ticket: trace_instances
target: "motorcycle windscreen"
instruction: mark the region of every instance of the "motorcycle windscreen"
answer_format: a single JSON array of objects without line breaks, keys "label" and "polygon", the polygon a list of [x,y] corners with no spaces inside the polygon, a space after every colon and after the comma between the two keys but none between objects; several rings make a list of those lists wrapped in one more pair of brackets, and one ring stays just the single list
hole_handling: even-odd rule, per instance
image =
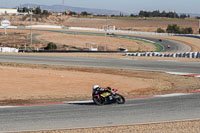
[{"label": "motorcycle windscreen", "polygon": [[101,94],[102,97],[106,97],[112,94],[108,93],[110,92],[106,92]]}]

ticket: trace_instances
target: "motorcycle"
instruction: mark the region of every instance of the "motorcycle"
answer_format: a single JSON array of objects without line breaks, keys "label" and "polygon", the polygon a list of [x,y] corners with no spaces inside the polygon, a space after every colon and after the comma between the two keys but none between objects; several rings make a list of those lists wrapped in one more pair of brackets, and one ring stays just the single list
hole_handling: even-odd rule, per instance
[{"label": "motorcycle", "polygon": [[113,103],[124,104],[125,102],[125,98],[121,95],[115,92],[119,91],[116,89],[111,89],[113,90],[108,90],[99,94],[95,94],[97,93],[93,92],[92,98],[95,104],[98,105],[103,105],[109,103]]}]

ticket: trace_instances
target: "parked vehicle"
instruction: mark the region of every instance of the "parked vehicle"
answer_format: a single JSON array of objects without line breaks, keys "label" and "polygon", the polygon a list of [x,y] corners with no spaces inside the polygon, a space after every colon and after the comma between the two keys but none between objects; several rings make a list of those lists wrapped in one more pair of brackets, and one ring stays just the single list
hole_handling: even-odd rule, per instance
[{"label": "parked vehicle", "polygon": [[100,105],[108,104],[109,103],[113,103],[124,104],[125,102],[125,98],[121,95],[115,92],[119,91],[116,89],[111,89],[113,90],[108,90],[99,94],[96,94],[93,92],[92,98],[95,104]]}]

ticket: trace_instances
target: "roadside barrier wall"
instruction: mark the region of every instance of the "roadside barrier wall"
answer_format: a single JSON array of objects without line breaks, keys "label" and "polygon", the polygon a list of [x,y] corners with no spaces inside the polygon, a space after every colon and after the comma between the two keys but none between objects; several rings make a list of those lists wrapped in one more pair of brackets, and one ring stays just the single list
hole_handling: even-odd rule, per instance
[{"label": "roadside barrier wall", "polygon": [[140,53],[136,52],[138,53],[126,53],[126,56],[139,56],[154,57],[165,57],[180,58],[200,58],[200,52],[192,52],[178,53],[165,53],[151,52]]}]

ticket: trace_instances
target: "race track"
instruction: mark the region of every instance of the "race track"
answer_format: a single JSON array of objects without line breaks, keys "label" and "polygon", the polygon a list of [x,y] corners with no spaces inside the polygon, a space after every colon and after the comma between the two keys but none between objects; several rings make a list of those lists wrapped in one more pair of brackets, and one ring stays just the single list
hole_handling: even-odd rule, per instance
[{"label": "race track", "polygon": [[0,108],[0,132],[27,131],[65,129],[79,128],[108,126],[125,125],[135,124],[154,123],[174,121],[193,120],[200,119],[200,94],[192,94],[188,95],[169,97],[166,96],[154,98],[127,100],[126,104],[120,105],[115,104],[102,106],[97,106],[90,102],[85,102],[70,104],[62,104],[46,106],[15,107],[13,108]]},{"label": "race track", "polygon": [[[125,125],[147,123],[188,120],[193,119],[200,119],[200,94],[193,94],[178,96],[160,96],[152,98],[140,99],[131,99],[127,100],[126,104],[122,105],[112,104],[114,105],[97,106],[90,102],[85,102],[70,104],[64,104],[37,106],[13,107],[0,107],[0,132],[4,132],[40,130],[67,129],[76,128],[95,127],[108,126]],[[140,70],[150,71],[169,72],[198,73],[200,73],[200,62],[191,63],[178,61],[149,61],[129,59],[111,59],[81,58],[65,57],[33,56],[7,55],[2,54],[0,57],[0,62],[12,62],[28,64],[36,64],[55,65],[84,67],[105,68],[119,69]]]},{"label": "race track", "polygon": [[199,74],[200,72],[199,65],[200,67],[200,62],[190,62],[172,61],[160,60],[156,61],[146,60],[123,59],[117,59],[89,58],[80,58],[70,57],[42,56],[30,56],[10,55],[0,55],[0,62],[11,62],[33,64],[38,64],[55,65],[70,66],[85,67],[106,68],[119,69],[140,70],[150,71],[167,72],[176,72],[191,73],[195,73]]},{"label": "race track", "polygon": [[[157,38],[147,37],[140,36],[130,35],[116,35],[119,36],[134,38],[137,38],[149,40],[159,44],[163,47],[163,50],[160,52],[189,52],[191,51],[191,47],[190,47],[187,45],[183,44],[183,43],[170,40],[166,39],[162,39],[158,37]],[[172,47],[168,48],[168,46],[169,45]]]}]

